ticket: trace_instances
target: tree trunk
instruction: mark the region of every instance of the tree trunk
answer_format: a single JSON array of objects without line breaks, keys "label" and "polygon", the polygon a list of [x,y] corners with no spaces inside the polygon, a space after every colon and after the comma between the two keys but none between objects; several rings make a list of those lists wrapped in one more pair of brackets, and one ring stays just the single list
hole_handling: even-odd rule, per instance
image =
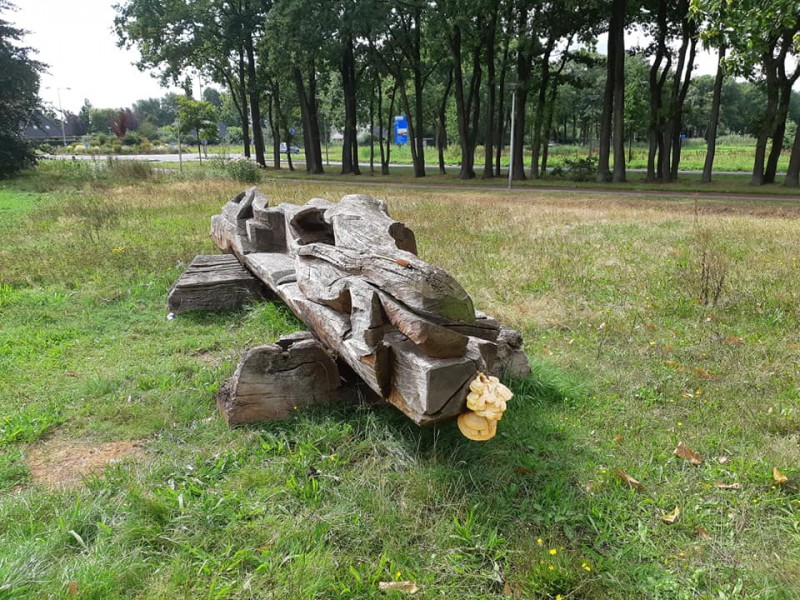
[{"label": "tree trunk", "polygon": [[614,163],[612,182],[619,183],[626,181],[625,156],[624,110],[625,74],[624,70],[625,58],[624,28],[627,9],[627,0],[614,0],[612,5],[613,17],[617,21],[613,31],[616,36],[614,64],[613,130],[613,141]]},{"label": "tree trunk", "polygon": [[[381,136],[381,171],[382,175],[389,175],[389,167],[391,151],[391,141],[385,135],[382,121],[380,126],[382,131]],[[397,88],[396,81],[392,88],[388,110],[387,121],[387,130],[391,123],[392,116],[394,112],[395,100]],[[385,139],[385,158],[384,155],[384,137]]]},{"label": "tree trunk", "polygon": [[265,159],[265,145],[261,123],[260,100],[260,89],[256,74],[256,70],[254,44],[252,34],[248,34],[245,39],[245,46],[247,58],[248,86],[253,129],[253,139],[255,147],[256,161],[259,165],[266,166]]},{"label": "tree trunk", "polygon": [[784,187],[796,188],[800,187],[800,124],[796,129],[795,136],[788,167],[784,183]]},{"label": "tree trunk", "polygon": [[754,163],[751,181],[751,185],[763,185],[765,180],[765,173],[766,149],[769,137],[773,130],[778,106],[778,92],[776,67],[774,58],[770,55],[765,61],[765,66],[767,85],[767,103],[762,124],[758,132],[755,151]]},{"label": "tree trunk", "polygon": [[272,146],[273,168],[277,169],[281,169],[280,148],[280,121],[277,115],[277,110],[274,109],[274,104],[276,101],[274,87],[273,89],[273,93],[267,104],[268,116],[270,126],[272,141]]},{"label": "tree trunk", "polygon": [[606,69],[607,76],[605,84],[602,113],[600,123],[600,131],[598,149],[598,164],[595,182],[604,183],[610,180],[610,163],[612,124],[614,111],[615,67],[616,46],[619,40],[615,30],[618,25],[616,19],[615,0],[613,4],[608,37]]},{"label": "tree trunk", "polygon": [[342,77],[345,113],[345,128],[343,138],[341,174],[359,174],[357,128],[356,87],[355,59],[352,38],[345,42],[340,64],[340,70]]},{"label": "tree trunk", "polygon": [[725,75],[724,68],[724,60],[726,53],[726,46],[721,44],[718,51],[717,72],[715,78],[711,110],[707,134],[707,149],[702,178],[702,183],[711,183],[715,156],[716,142],[721,102],[722,89]]},{"label": "tree trunk", "polygon": [[439,167],[439,171],[442,175],[446,173],[446,168],[444,155],[444,151],[447,146],[446,115],[447,102],[451,91],[453,79],[453,72],[451,68],[448,72],[447,81],[443,95],[437,111],[437,138],[436,142],[437,148]]},{"label": "tree trunk", "polygon": [[772,143],[770,152],[767,159],[764,177],[764,184],[770,184],[775,183],[778,162],[782,152],[790,101],[792,93],[792,82],[788,80],[781,82],[779,93],[780,98],[776,115],[774,131],[772,137]]},{"label": "tree trunk", "polygon": [[241,110],[240,114],[241,118],[243,143],[244,147],[244,156],[249,159],[251,155],[250,143],[251,145],[248,108],[244,53],[244,47],[240,44],[239,49],[238,71],[239,91],[241,102]]},{"label": "tree trunk", "polygon": [[[508,69],[508,60],[511,35],[508,31],[505,37],[499,84],[499,99],[497,111],[497,131],[495,141],[496,148],[495,157],[495,176],[499,177],[501,170],[501,162],[502,152],[505,146],[505,128],[507,120],[506,115],[505,101],[506,93],[506,77]],[[513,5],[509,2],[509,13]],[[510,23],[510,15],[505,22]]]},{"label": "tree trunk", "polygon": [[304,139],[306,164],[306,171],[310,174],[320,174],[324,172],[322,162],[318,122],[316,116],[316,82],[313,64],[309,70],[309,84],[307,90],[304,83],[302,73],[298,67],[293,68],[293,76],[300,105]]},{"label": "tree trunk", "polygon": [[541,60],[541,64],[540,71],[541,73],[534,118],[531,163],[531,179],[536,180],[540,179],[539,166],[539,159],[541,150],[542,138],[542,132],[549,80],[550,80],[550,55],[556,40],[551,38],[548,42]]},{"label": "tree trunk", "polygon": [[480,83],[482,75],[481,64],[481,49],[479,44],[473,49],[472,72],[469,85],[469,90],[465,89],[462,62],[462,46],[461,29],[459,25],[454,25],[451,40],[451,50],[453,54],[453,66],[455,87],[454,91],[457,111],[457,119],[461,152],[461,163],[459,178],[463,180],[475,178],[474,163],[474,153],[479,115]]},{"label": "tree trunk", "polygon": [[484,166],[482,179],[490,179],[494,177],[493,160],[495,125],[496,84],[495,43],[498,7],[499,3],[494,3],[493,13],[488,26],[486,44],[487,84],[487,103],[484,130]]},{"label": "tree trunk", "polygon": [[373,92],[370,96],[369,111],[370,130],[369,134],[370,154],[369,162],[370,168],[370,175],[373,176],[375,171],[374,167],[375,151],[374,137],[375,125],[375,112],[374,114],[375,106],[374,81],[373,82]]},{"label": "tree trunk", "polygon": [[670,174],[671,181],[676,181],[678,177],[682,147],[683,133],[683,109],[686,97],[691,81],[696,53],[697,41],[696,29],[693,22],[685,19],[682,24],[685,39],[689,38],[689,57],[685,64],[685,72],[682,83],[678,77],[677,81],[679,82],[678,94],[674,103],[673,116],[674,125],[673,138],[672,158]]}]

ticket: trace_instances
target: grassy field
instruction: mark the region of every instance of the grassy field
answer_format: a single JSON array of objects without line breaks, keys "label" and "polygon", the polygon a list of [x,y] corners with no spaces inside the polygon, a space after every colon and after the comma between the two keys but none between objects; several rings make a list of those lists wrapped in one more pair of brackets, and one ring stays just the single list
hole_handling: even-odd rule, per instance
[{"label": "grassy field", "polygon": [[[533,371],[531,380],[509,382],[516,394],[494,440],[480,444],[464,439],[453,423],[420,430],[391,408],[347,407],[299,412],[291,421],[228,430],[216,413],[213,396],[244,350],[301,327],[283,307],[267,303],[236,312],[166,319],[165,295],[194,254],[214,252],[207,235],[210,216],[245,185],[193,172],[182,178],[137,167],[100,168],[56,162],[0,188],[0,598],[401,598],[405,593],[379,591],[379,582],[413,581],[422,598],[660,599],[797,598],[800,593],[800,219],[800,205],[790,201],[608,196],[587,192],[563,193],[409,189],[354,179],[351,189],[386,198],[392,214],[416,231],[421,256],[456,275],[479,307],[523,332]],[[261,188],[277,202],[303,202],[315,195],[337,200],[344,188],[270,179]],[[672,454],[681,441],[703,458],[698,466]],[[678,507],[675,523],[663,520]]]}]

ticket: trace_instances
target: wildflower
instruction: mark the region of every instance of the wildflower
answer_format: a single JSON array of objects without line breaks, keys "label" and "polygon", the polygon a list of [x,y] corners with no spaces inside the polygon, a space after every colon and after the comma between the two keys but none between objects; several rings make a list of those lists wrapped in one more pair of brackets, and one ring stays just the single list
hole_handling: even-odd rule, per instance
[{"label": "wildflower", "polygon": [[549,554],[551,555],[555,555],[557,554],[557,550],[554,548],[553,548],[549,550]]},{"label": "wildflower", "polygon": [[542,538],[537,538],[536,542],[538,546],[543,544],[543,542]]}]

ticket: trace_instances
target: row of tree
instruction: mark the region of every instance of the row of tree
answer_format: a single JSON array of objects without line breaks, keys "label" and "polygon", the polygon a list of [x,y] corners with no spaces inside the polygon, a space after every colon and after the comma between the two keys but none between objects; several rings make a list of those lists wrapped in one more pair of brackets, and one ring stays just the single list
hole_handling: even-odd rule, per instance
[{"label": "row of tree", "polygon": [[[725,76],[746,75],[765,89],[766,101],[758,130],[752,183],[774,182],[778,155],[783,145],[791,89],[800,74],[797,64],[800,17],[795,0],[568,0],[557,2],[522,0],[199,0],[189,3],[179,0],[128,0],[117,6],[116,29],[122,45],[135,46],[141,51],[140,68],[158,70],[164,78],[178,81],[191,69],[227,87],[237,109],[246,142],[252,136],[256,160],[264,165],[265,146],[260,126],[249,129],[266,111],[272,132],[274,161],[279,164],[279,140],[293,141],[289,107],[299,106],[308,172],[323,172],[320,142],[320,97],[336,72],[344,112],[342,172],[359,173],[357,146],[358,114],[366,105],[371,129],[383,131],[396,111],[408,114],[411,152],[416,176],[425,176],[424,134],[427,123],[434,123],[437,137],[445,135],[445,112],[451,100],[455,105],[457,137],[461,150],[461,178],[476,177],[475,151],[479,138],[483,143],[483,178],[499,175],[499,157],[511,121],[515,123],[514,139],[524,139],[527,112],[534,114],[529,174],[538,178],[561,82],[578,79],[591,57],[586,52],[604,32],[608,40],[604,88],[598,103],[600,114],[598,181],[625,180],[626,59],[635,54],[647,58],[645,85],[648,93],[648,181],[673,181],[678,174],[685,105],[700,44],[717,49],[720,67],[706,131],[709,139],[707,178],[711,175],[720,102]],[[633,26],[645,30],[650,43],[641,48],[625,48],[625,31]],[[523,145],[517,144],[511,157],[515,178],[525,178]],[[800,137],[786,181],[796,185],[800,166]],[[511,120],[507,88],[516,83],[515,118]],[[389,150],[380,139],[381,162],[387,168]]]}]

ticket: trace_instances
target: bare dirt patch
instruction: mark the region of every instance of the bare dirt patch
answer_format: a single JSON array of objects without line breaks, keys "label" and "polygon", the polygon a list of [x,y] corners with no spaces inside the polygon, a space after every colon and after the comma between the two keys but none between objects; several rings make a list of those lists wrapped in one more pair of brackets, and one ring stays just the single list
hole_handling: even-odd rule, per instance
[{"label": "bare dirt patch", "polygon": [[27,462],[33,482],[54,488],[74,487],[80,484],[83,477],[92,474],[101,472],[106,465],[126,459],[142,457],[145,453],[141,441],[133,440],[96,443],[89,441],[53,437],[29,449]]}]

